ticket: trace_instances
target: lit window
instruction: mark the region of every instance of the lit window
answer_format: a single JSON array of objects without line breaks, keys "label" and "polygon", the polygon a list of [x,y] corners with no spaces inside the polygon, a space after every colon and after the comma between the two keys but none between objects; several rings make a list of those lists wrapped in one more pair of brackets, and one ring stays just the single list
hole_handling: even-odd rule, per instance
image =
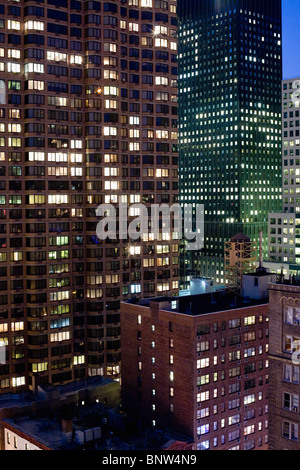
[{"label": "lit window", "polygon": [[82,63],[82,56],[76,55],[71,55],[70,58],[70,64],[76,64],[81,65]]},{"label": "lit window", "polygon": [[25,378],[24,376],[22,377],[13,377],[12,380],[12,385],[13,387],[17,387],[25,385]]},{"label": "lit window", "polygon": [[29,21],[25,21],[24,25],[25,31],[28,30],[44,31],[44,23],[40,21],[34,20],[27,20]]},{"label": "lit window", "polygon": [[12,30],[20,31],[21,27],[21,25],[20,21],[12,20],[8,20],[7,23],[7,29]]},{"label": "lit window", "polygon": [[82,154],[75,153],[71,153],[70,155],[70,159],[72,163],[82,163]]},{"label": "lit window", "polygon": [[44,83],[43,81],[33,80],[28,80],[27,85],[29,90],[36,90],[43,91],[44,89]]},{"label": "lit window", "polygon": [[20,59],[21,57],[21,51],[16,49],[8,49],[8,58]]},{"label": "lit window", "polygon": [[[143,7],[146,8],[152,8],[152,0],[140,0],[140,5],[143,9]],[[135,6],[138,6],[138,2],[137,5]]]},{"label": "lit window", "polygon": [[29,152],[28,156],[28,160],[31,161],[44,161],[45,159],[45,153],[43,152]]},{"label": "lit window", "polygon": [[85,362],[85,356],[83,355],[79,356],[74,356],[73,364],[76,365],[84,364]]},{"label": "lit window", "polygon": [[21,66],[20,64],[8,62],[7,65],[7,72],[12,73],[20,73],[21,71]]},{"label": "lit window", "polygon": [[44,64],[38,63],[29,63],[25,64],[25,73],[44,73]]},{"label": "lit window", "polygon": [[167,48],[168,46],[168,41],[167,39],[159,38],[155,38],[155,47],[162,47]]},{"label": "lit window", "polygon": [[47,60],[51,61],[62,62],[67,62],[67,54],[54,51],[47,51]]},{"label": "lit window", "polygon": [[139,24],[137,23],[129,23],[129,31],[134,32],[138,32],[139,30]]}]

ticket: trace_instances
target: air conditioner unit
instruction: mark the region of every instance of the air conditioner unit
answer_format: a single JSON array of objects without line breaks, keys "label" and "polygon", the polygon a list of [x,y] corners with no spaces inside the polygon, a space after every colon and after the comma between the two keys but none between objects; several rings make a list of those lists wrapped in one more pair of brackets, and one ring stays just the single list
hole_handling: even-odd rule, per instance
[{"label": "air conditioner unit", "polygon": [[298,412],[298,407],[293,407],[292,410],[294,412]]}]

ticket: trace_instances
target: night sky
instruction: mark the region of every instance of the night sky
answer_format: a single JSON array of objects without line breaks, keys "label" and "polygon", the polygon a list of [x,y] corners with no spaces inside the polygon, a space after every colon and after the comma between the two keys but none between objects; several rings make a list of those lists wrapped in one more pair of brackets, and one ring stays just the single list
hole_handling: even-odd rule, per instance
[{"label": "night sky", "polygon": [[283,10],[283,78],[296,78],[300,77],[300,4],[299,0],[282,0]]}]

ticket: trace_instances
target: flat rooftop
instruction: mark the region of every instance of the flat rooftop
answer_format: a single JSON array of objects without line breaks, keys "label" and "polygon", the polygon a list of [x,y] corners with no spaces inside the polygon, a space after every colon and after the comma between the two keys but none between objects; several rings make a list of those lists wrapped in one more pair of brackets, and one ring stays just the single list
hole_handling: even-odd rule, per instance
[{"label": "flat rooftop", "polygon": [[19,418],[9,419],[7,418],[3,420],[4,426],[6,422],[15,429],[20,432],[33,439],[37,442],[49,448],[49,449],[58,450],[65,441],[65,436],[62,430],[61,423],[54,420],[45,419],[39,418],[30,418],[25,416]]},{"label": "flat rooftop", "polygon": [[23,392],[25,393],[13,394],[11,393],[0,395],[0,410],[3,409],[14,408],[19,407],[21,408],[27,406],[31,406],[33,402],[40,401],[30,392]]},{"label": "flat rooftop", "polygon": [[16,408],[20,407],[20,408],[28,406],[31,407],[33,403],[40,402],[47,400],[60,400],[83,391],[92,390],[96,387],[105,386],[105,385],[114,384],[119,385],[112,378],[99,376],[89,377],[84,380],[80,380],[68,384],[55,386],[50,384],[51,385],[39,386],[38,389],[38,394],[31,391],[26,391],[18,393],[5,393],[0,396],[0,409]]},{"label": "flat rooftop", "polygon": [[[165,305],[161,308],[164,310],[170,310],[182,314],[195,315],[202,315],[212,313],[249,307],[254,306],[265,305],[269,302],[268,298],[259,300],[243,297],[225,289],[224,290],[211,293],[206,293],[173,297],[168,296],[151,298],[125,302],[146,307],[150,307],[150,302],[155,302],[167,304],[169,303],[170,307]],[[173,302],[176,302],[176,308],[172,308]]]},{"label": "flat rooftop", "polygon": [[276,284],[281,285],[299,286],[300,288],[300,277],[298,276],[290,276],[289,280],[283,277],[282,278],[278,278]]}]

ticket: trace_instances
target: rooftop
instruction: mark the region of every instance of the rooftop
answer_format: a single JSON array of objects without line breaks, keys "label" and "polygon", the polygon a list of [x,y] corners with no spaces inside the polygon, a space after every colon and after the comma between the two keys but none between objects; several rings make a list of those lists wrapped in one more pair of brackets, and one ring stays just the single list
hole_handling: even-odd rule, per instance
[{"label": "rooftop", "polygon": [[281,275],[277,275],[277,279],[276,284],[282,285],[299,286],[300,286],[300,276],[290,275],[289,278],[285,278],[283,274]]},{"label": "rooftop", "polygon": [[[225,289],[224,290],[211,293],[207,293],[174,297],[163,297],[144,299],[133,303],[141,306],[150,307],[150,302],[155,302],[169,304],[169,309],[165,304],[162,308],[165,310],[171,310],[178,313],[192,315],[200,315],[248,307],[259,305],[264,305],[268,303],[268,299],[260,299],[262,300],[251,299],[247,297],[243,297]],[[176,301],[176,307],[172,308],[172,303]]]},{"label": "rooftop", "polygon": [[3,409],[30,406],[36,402],[41,402],[44,400],[62,400],[67,397],[78,394],[81,391],[93,390],[94,388],[111,384],[119,385],[112,379],[99,376],[90,377],[85,380],[80,380],[68,384],[55,386],[51,385],[39,386],[36,393],[29,391],[18,393],[6,393],[0,396],[0,410]]},{"label": "rooftop", "polygon": [[1,395],[0,396],[0,410],[3,409],[19,407],[21,408],[25,406],[31,406],[33,402],[37,402],[37,398],[30,392],[23,392],[21,393],[15,394],[9,393]]},{"label": "rooftop", "polygon": [[241,232],[237,234],[230,239],[231,242],[237,241],[238,242],[249,242],[251,241],[250,238]]},{"label": "rooftop", "polygon": [[17,431],[18,431],[46,447],[53,450],[59,448],[64,441],[65,437],[62,431],[61,424],[53,420],[37,418],[21,417],[23,418],[5,419],[3,420],[4,424],[6,423],[11,426]]},{"label": "rooftop", "polygon": [[190,436],[183,435],[166,428],[160,429],[144,429],[139,422],[135,422],[130,416],[120,410],[109,409],[99,404],[79,407],[73,418],[69,419],[68,432],[63,429],[61,415],[57,413],[43,416],[26,416],[4,419],[3,422],[6,427],[18,433],[24,438],[32,441],[35,445],[52,450],[98,450],[102,451],[109,450],[157,450],[175,448],[179,449],[188,448],[193,442]]},{"label": "rooftop", "polygon": [[273,274],[266,270],[268,269],[262,267],[258,267],[255,272],[249,273],[247,273],[247,276],[256,277],[271,277],[269,276]]},{"label": "rooftop", "polygon": [[193,315],[199,315],[242,308],[266,304],[268,303],[268,299],[254,300],[247,297],[243,297],[232,292],[223,290],[225,291],[215,292],[211,294],[205,294],[193,295],[180,298],[177,312]]},{"label": "rooftop", "polygon": [[[275,282],[276,274],[270,272],[262,264],[251,273],[245,273],[243,276],[243,288],[232,289],[225,286],[209,286],[199,282],[195,284],[195,289],[180,291],[177,297],[168,295],[152,298],[140,299],[132,298],[125,302],[149,308],[151,303],[155,302],[161,304],[159,309],[163,310],[176,312],[180,314],[191,315],[195,316],[226,311],[231,310],[268,304],[268,284]],[[300,286],[300,276],[296,279],[294,275],[293,282]],[[192,286],[192,280],[201,281],[201,277],[190,280]],[[236,237],[242,238],[243,234],[238,234]],[[286,282],[282,275],[283,282]]]},{"label": "rooftop", "polygon": [[108,377],[98,376],[90,377],[86,379],[80,380],[66,384],[60,385],[55,386],[50,384],[43,386],[39,386],[40,392],[44,392],[45,396],[53,391],[57,392],[61,396],[63,396],[75,392],[82,390],[92,389],[96,386],[106,385],[109,384],[114,383],[114,380]]}]

